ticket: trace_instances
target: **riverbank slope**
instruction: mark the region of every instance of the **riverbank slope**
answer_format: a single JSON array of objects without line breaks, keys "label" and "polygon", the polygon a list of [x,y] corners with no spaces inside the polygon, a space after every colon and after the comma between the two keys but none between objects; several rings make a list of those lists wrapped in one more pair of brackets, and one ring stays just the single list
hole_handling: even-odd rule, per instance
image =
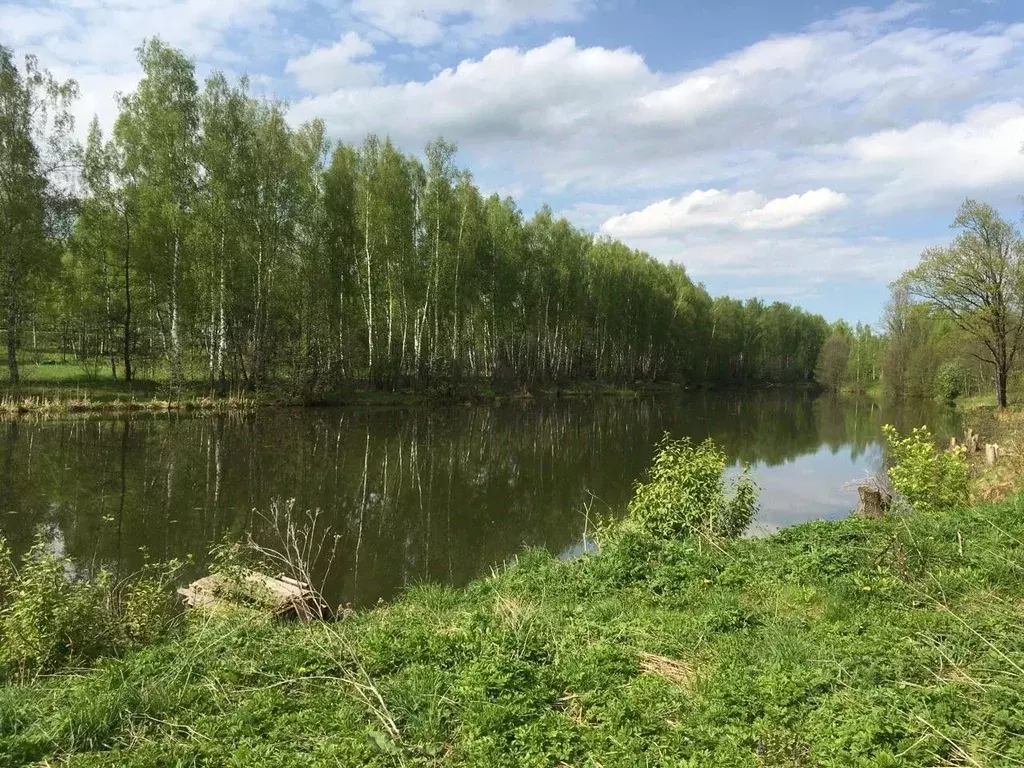
[{"label": "riverbank slope", "polygon": [[555,766],[667,765],[836,766],[1015,765],[1024,759],[1024,654],[1018,641],[1024,620],[1024,499],[1014,496],[997,505],[797,526],[761,540],[659,542],[626,534],[598,554],[568,562],[535,551],[462,591],[432,586],[416,587],[398,602],[333,623],[281,624],[246,612],[192,619],[165,640],[93,669],[0,688],[0,764],[59,762],[74,766],[237,765],[352,765]]}]

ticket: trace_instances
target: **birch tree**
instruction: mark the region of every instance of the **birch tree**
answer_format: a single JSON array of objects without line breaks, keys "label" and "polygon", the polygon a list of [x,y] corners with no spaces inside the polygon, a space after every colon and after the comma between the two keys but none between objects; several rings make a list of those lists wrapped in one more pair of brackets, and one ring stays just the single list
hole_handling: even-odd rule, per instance
[{"label": "birch tree", "polygon": [[[93,367],[98,359],[118,376],[117,346],[125,379],[169,374],[175,386],[189,376],[222,393],[229,386],[291,385],[308,397],[358,381],[384,388],[460,385],[486,379],[506,387],[596,379],[613,382],[673,380],[693,384],[808,382],[829,329],[824,319],[788,305],[714,298],[679,265],[663,265],[648,254],[579,229],[544,205],[527,220],[512,198],[483,198],[469,170],[459,166],[456,146],[439,138],[414,155],[384,137],[369,136],[359,148],[333,143],[321,121],[291,127],[284,103],[253,94],[245,77],[233,82],[214,72],[199,93],[192,62],[180,52],[152,39],[137,50],[143,74],[136,91],[121,98],[111,142],[94,125],[82,159],[85,193],[74,237],[58,265],[60,209],[55,180],[44,160],[52,156],[61,130],[46,132],[23,115],[45,105],[50,127],[67,128],[66,108],[74,89],[43,76],[32,61],[28,79],[4,58],[3,208],[0,277],[11,376],[17,378],[18,331],[31,318],[59,329],[58,347]],[[45,307],[40,297],[60,297]]]},{"label": "birch tree", "polygon": [[179,51],[166,46],[158,39],[145,41],[136,53],[144,74],[136,91],[121,100],[121,109],[115,128],[115,139],[124,158],[124,172],[137,180],[138,197],[145,228],[144,241],[151,275],[161,283],[160,295],[165,299],[165,313],[160,322],[164,333],[172,383],[179,384],[182,380],[184,277],[187,271],[186,245],[197,185],[198,92],[192,62]]},{"label": "birch tree", "polygon": [[59,82],[31,56],[25,58],[23,71],[19,70],[11,50],[0,45],[0,299],[5,327],[8,374],[12,385],[20,380],[17,355],[21,328],[31,312],[39,281],[56,268],[58,255],[53,243],[64,231],[70,200],[66,187],[61,186],[62,175],[68,171],[74,154],[73,123],[69,105],[78,93],[74,81]]}]

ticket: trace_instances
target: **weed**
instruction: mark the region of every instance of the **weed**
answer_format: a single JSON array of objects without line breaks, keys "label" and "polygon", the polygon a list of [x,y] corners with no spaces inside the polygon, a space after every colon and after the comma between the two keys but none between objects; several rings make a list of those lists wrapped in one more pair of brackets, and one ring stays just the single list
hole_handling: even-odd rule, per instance
[{"label": "weed", "polygon": [[965,458],[965,448],[959,447],[946,451],[940,451],[927,427],[914,428],[909,436],[901,437],[894,427],[887,425],[882,428],[888,443],[891,463],[888,473],[895,491],[904,498],[920,513],[929,514],[943,508],[966,504],[969,497],[969,467]]},{"label": "weed", "polygon": [[16,566],[5,542],[0,538],[0,677],[24,681],[36,675],[157,640],[163,635],[177,614],[169,587],[180,565],[176,562],[148,566],[130,578],[116,583],[105,569],[92,574],[82,572],[64,557],[54,553],[42,534]]},{"label": "weed", "polygon": [[647,480],[637,484],[633,500],[629,508],[629,516],[641,529],[657,538],[666,540],[690,537],[727,538],[738,536],[749,525],[757,510],[757,490],[746,469],[730,491],[724,478],[726,455],[709,439],[695,446],[688,438],[673,440],[666,435],[660,444]]}]

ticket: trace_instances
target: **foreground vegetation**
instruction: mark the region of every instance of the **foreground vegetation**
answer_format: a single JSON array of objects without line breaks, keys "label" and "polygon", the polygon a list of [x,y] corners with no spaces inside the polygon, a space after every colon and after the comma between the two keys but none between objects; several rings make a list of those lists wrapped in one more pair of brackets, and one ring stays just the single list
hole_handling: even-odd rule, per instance
[{"label": "foreground vegetation", "polygon": [[533,551],[464,590],[422,585],[389,606],[308,625],[275,622],[248,608],[192,616],[177,627],[142,600],[153,634],[130,651],[132,638],[120,633],[117,656],[99,661],[91,671],[39,676],[39,671],[86,661],[73,647],[57,644],[62,660],[7,662],[8,685],[0,689],[0,754],[12,765],[45,761],[73,765],[472,765],[485,766],[740,765],[833,766],[1018,765],[1024,758],[1024,659],[1018,639],[1024,620],[1024,500],[1017,496],[992,507],[944,504],[939,484],[954,480],[963,459],[922,450],[922,439],[895,438],[909,459],[892,481],[929,511],[912,512],[904,502],[887,518],[804,524],[759,541],[721,537],[743,527],[754,510],[750,484],[723,485],[720,454],[710,445],[668,444],[637,493],[625,523],[600,527],[601,553],[567,562]]}]

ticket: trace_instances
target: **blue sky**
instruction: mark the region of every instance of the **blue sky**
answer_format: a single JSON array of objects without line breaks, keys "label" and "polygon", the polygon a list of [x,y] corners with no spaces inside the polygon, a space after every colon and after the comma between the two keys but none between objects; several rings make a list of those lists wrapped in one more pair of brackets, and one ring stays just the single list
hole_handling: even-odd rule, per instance
[{"label": "blue sky", "polygon": [[877,322],[892,279],[915,262],[923,247],[948,241],[955,208],[967,196],[989,201],[1015,222],[1021,218],[1024,170],[1024,8],[1018,0],[943,0],[852,5],[838,2],[719,0],[715,3],[632,0],[290,0],[0,0],[0,41],[81,82],[80,124],[96,113],[109,126],[116,111],[113,93],[133,89],[139,75],[132,51],[145,36],[159,35],[195,58],[201,76],[215,69],[252,76],[256,89],[289,100],[294,122],[321,117],[334,137],[356,142],[368,131],[391,135],[409,153],[439,134],[456,142],[483,191],[513,194],[528,213],[544,201],[580,226],[625,240],[665,261],[679,261],[713,292],[791,301],[831,318]]}]

